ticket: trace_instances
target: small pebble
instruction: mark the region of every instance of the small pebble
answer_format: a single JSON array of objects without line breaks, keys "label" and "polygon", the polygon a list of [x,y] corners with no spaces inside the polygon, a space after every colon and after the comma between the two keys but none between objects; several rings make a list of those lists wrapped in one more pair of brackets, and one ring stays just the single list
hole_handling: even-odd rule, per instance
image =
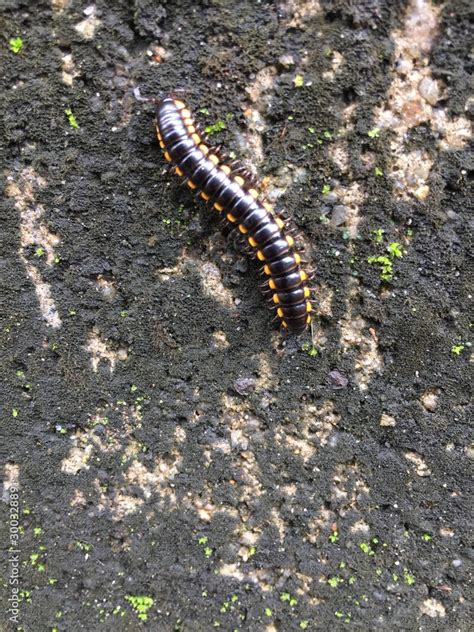
[{"label": "small pebble", "polygon": [[234,267],[238,272],[245,273],[248,271],[248,263],[247,259],[241,258],[239,259],[238,259],[234,266]]},{"label": "small pebble", "polygon": [[432,618],[441,618],[445,617],[446,611],[444,606],[441,602],[436,600],[430,597],[420,604],[419,608],[422,613]]},{"label": "small pebble", "polygon": [[383,413],[380,420],[380,426],[387,427],[392,427],[396,426],[396,422],[395,418],[385,413]]},{"label": "small pebble", "polygon": [[438,102],[440,95],[439,87],[438,82],[430,77],[424,77],[420,82],[418,86],[418,90],[420,94],[430,105],[434,106]]},{"label": "small pebble", "polygon": [[349,381],[347,377],[338,370],[333,370],[328,374],[329,382],[333,385],[334,389],[338,390],[347,387]]},{"label": "small pebble", "polygon": [[247,396],[255,390],[256,382],[254,378],[242,377],[235,380],[233,387],[235,391],[239,394],[243,396]]},{"label": "small pebble", "polygon": [[249,443],[247,438],[243,436],[240,430],[231,431],[230,443],[232,448],[236,448],[238,447],[245,451],[248,449]]},{"label": "small pebble", "polygon": [[331,205],[336,203],[338,200],[338,195],[334,192],[330,192],[326,194],[324,194],[324,200],[326,203],[327,204]]},{"label": "small pebble", "polygon": [[285,68],[290,68],[290,67],[295,65],[294,57],[290,54],[284,54],[280,56],[278,60],[281,65]]},{"label": "small pebble", "polygon": [[116,292],[115,288],[111,285],[107,285],[103,287],[102,286],[101,291],[102,295],[105,300],[111,300],[115,297],[116,293]]},{"label": "small pebble", "polygon": [[345,206],[341,205],[336,205],[333,209],[331,216],[331,225],[335,227],[341,226],[346,222],[347,214],[347,210]]},{"label": "small pebble", "polygon": [[413,65],[412,62],[403,58],[398,58],[400,59],[396,60],[395,67],[396,72],[402,75],[407,73],[411,70]]},{"label": "small pebble", "polygon": [[422,394],[421,398],[421,402],[425,409],[430,412],[434,412],[438,405],[439,396],[436,392],[432,390],[428,390]]}]

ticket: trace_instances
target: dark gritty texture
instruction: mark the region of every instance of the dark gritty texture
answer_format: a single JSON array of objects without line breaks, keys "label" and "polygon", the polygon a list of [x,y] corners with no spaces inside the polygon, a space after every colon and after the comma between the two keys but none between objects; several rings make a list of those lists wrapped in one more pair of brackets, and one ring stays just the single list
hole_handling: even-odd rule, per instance
[{"label": "dark gritty texture", "polygon": [[[43,323],[33,285],[19,257],[20,216],[12,198],[4,200],[2,220],[2,463],[19,468],[22,531],[20,628],[10,624],[6,613],[9,585],[2,579],[2,629],[41,630],[211,630],[305,629],[316,630],[470,630],[468,580],[473,551],[469,533],[468,468],[469,347],[456,356],[450,347],[468,339],[472,277],[467,273],[471,248],[468,235],[470,155],[466,149],[440,153],[428,125],[410,140],[428,148],[434,158],[427,201],[398,201],[388,178],[374,177],[360,159],[369,146],[382,167],[389,158],[387,138],[369,139],[374,107],[385,101],[393,67],[391,32],[401,24],[405,2],[322,2],[322,12],[291,28],[283,4],[264,2],[153,2],[149,0],[96,2],[101,26],[88,42],[74,30],[86,5],[73,1],[60,13],[48,4],[7,0],[2,15],[2,175],[16,178],[28,167],[47,181],[35,190],[36,202],[44,206],[43,223],[61,239],[55,250],[61,261],[49,267],[30,247],[24,254],[48,282],[63,325],[55,330]],[[195,110],[206,106],[211,116],[203,124],[234,115],[216,141],[239,154],[235,136],[245,128],[246,90],[257,72],[268,66],[278,68],[263,136],[264,161],[259,176],[274,174],[288,163],[305,169],[305,179],[287,189],[283,202],[311,245],[318,281],[334,291],[332,314],[320,323],[326,340],[317,357],[310,356],[293,340],[274,342],[253,266],[244,275],[239,254],[223,237],[212,215],[167,173],[153,134],[152,107],[134,102],[133,86],[149,97],[182,87]],[[444,3],[440,33],[431,53],[433,72],[448,84],[447,113],[463,115],[468,64],[468,2]],[[353,281],[361,283],[351,311],[376,332],[383,366],[362,392],[356,382],[357,346],[343,351],[340,326]],[[336,176],[346,186],[358,181],[369,192],[360,210],[359,238],[349,243],[344,232],[321,221],[322,185]],[[385,299],[377,267],[366,262],[376,252],[371,231],[381,227],[390,241],[401,241],[410,220],[413,233]],[[354,102],[354,127],[347,136],[351,175],[340,173],[327,154],[328,144],[307,146],[309,126],[319,134],[342,126],[341,111]],[[231,310],[203,291],[196,262],[215,264],[240,304]],[[127,360],[117,360],[113,373],[105,359],[93,373],[86,345],[94,328],[112,351],[127,349]],[[60,470],[73,445],[73,435],[94,446],[87,466],[74,475]],[[341,51],[345,62],[333,83],[321,79],[333,49]],[[71,52],[79,74],[70,88],[61,81],[61,57]],[[143,625],[127,597],[143,595],[154,599]],[[321,439],[317,411],[326,406],[335,413],[327,442]],[[313,452],[306,458],[291,448],[308,426]],[[308,58],[305,67],[288,70],[277,61],[285,53]],[[420,605],[429,598],[443,605],[444,618],[423,615]],[[440,404],[430,413],[419,400],[428,389],[437,389]],[[170,57],[152,65],[145,51],[158,43]],[[97,287],[98,276],[114,283],[115,295],[108,301]],[[420,477],[406,453],[419,454],[431,473]],[[2,548],[8,548],[8,502],[2,503]],[[8,39],[21,33],[25,46],[17,56],[8,50]],[[230,436],[230,426],[244,428],[247,446]],[[396,418],[396,427],[380,427],[382,412]],[[64,109],[71,107],[80,129],[70,128]],[[293,80],[298,71],[312,85],[295,88]],[[123,516],[116,508],[126,496],[132,509]],[[199,500],[208,505],[209,520],[198,514]],[[256,380],[256,388],[240,389],[241,379]],[[228,344],[217,344],[215,332],[223,332]],[[242,531],[253,532],[255,541],[244,540]]]}]

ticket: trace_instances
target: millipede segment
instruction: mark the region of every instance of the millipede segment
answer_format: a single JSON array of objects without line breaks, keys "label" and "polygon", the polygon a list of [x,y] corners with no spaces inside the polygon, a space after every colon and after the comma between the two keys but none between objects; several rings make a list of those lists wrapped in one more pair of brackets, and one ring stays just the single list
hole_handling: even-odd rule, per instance
[{"label": "millipede segment", "polygon": [[264,293],[269,295],[271,304],[276,310],[276,316],[283,328],[297,334],[303,333],[311,322],[312,316],[311,291],[307,285],[308,275],[303,269],[301,258],[296,248],[294,239],[286,231],[286,221],[274,214],[272,206],[259,199],[259,193],[242,168],[233,168],[223,162],[216,148],[211,147],[184,102],[168,95],[157,104],[156,128],[158,140],[166,159],[171,162],[177,175],[184,177],[188,186],[245,236],[255,256],[263,265],[263,273],[267,278],[263,286]]}]

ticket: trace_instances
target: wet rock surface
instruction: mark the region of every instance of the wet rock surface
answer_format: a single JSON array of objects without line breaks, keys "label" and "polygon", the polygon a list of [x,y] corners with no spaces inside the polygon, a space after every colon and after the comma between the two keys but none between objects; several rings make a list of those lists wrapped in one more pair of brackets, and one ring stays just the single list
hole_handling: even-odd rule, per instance
[{"label": "wet rock surface", "polygon": [[[9,545],[10,502],[18,486],[21,574],[18,624],[9,621],[5,606],[0,627],[7,630],[171,630],[391,630],[470,630],[469,572],[471,560],[468,465],[473,456],[468,424],[471,386],[468,306],[474,292],[468,270],[471,155],[468,151],[470,103],[467,93],[469,66],[468,2],[389,2],[183,2],[54,0],[34,3],[8,0],[2,9],[2,174],[6,183],[2,211],[2,400],[5,404],[0,441],[2,492],[0,538],[5,551]],[[244,263],[230,236],[222,233],[215,217],[167,172],[153,133],[153,105],[134,100],[136,86],[148,98],[181,88],[205,127],[223,122],[210,138],[244,160],[293,219],[316,271],[315,285],[322,316],[304,339],[283,338],[271,329],[271,317],[259,293],[257,265]],[[11,586],[1,583],[1,604],[7,604]],[[12,568],[4,555],[1,575],[8,578]]]}]

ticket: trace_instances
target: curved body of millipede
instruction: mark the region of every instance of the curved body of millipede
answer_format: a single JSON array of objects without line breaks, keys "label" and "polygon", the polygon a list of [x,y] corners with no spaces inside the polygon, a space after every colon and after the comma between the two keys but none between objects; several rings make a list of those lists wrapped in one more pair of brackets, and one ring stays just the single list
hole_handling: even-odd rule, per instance
[{"label": "curved body of millipede", "polygon": [[286,220],[274,213],[271,205],[259,199],[259,193],[252,185],[250,175],[244,170],[224,163],[217,149],[210,147],[183,101],[171,96],[167,96],[157,103],[156,124],[157,137],[166,159],[172,163],[177,174],[185,178],[188,186],[245,235],[256,258],[263,264],[262,273],[267,277],[262,287],[276,311],[276,317],[285,330],[298,334],[303,333],[311,322],[311,291],[307,284],[309,274],[302,268],[302,260],[292,236],[288,234]]}]

